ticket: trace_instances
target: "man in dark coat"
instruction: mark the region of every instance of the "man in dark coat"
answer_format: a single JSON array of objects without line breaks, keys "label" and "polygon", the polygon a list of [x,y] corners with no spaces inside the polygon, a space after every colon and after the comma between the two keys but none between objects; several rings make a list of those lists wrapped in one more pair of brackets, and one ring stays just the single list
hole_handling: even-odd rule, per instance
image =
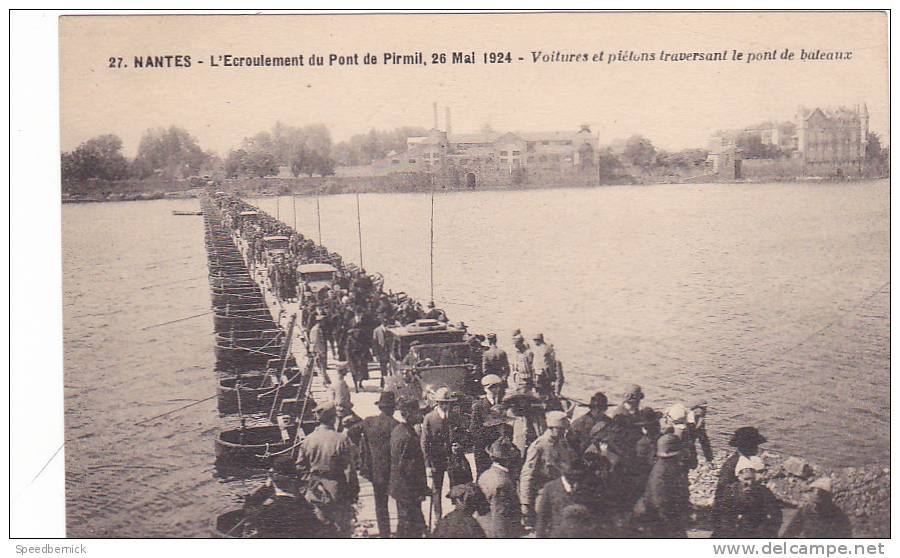
[{"label": "man in dark coat", "polygon": [[442,517],[442,508],[441,495],[445,475],[449,470],[450,459],[452,452],[451,428],[458,419],[450,414],[451,405],[456,401],[451,395],[448,388],[442,387],[435,392],[432,398],[436,405],[434,409],[425,415],[421,429],[421,445],[425,459],[426,473],[432,488],[434,513],[437,518]]},{"label": "man in dark coat", "polygon": [[781,505],[769,489],[760,482],[757,475],[764,467],[760,457],[740,457],[735,471],[739,480],[725,488],[720,500],[720,508],[717,522],[714,526],[713,538],[777,538],[782,521]]},{"label": "man in dark coat", "polygon": [[794,516],[783,533],[783,538],[852,538],[852,528],[847,514],[836,505],[832,498],[832,479],[826,476],[818,479],[811,484],[811,491],[807,501]]},{"label": "man in dark coat", "polygon": [[476,475],[479,476],[491,466],[491,461],[486,449],[504,432],[501,425],[490,425],[492,421],[496,422],[499,413],[493,409],[503,401],[504,389],[504,381],[495,374],[488,374],[482,378],[482,385],[486,393],[484,397],[480,398],[473,403],[471,424],[469,430],[472,441],[472,447],[476,468]]},{"label": "man in dark coat", "polygon": [[656,461],[657,445],[660,434],[660,414],[649,406],[641,409],[635,424],[642,428],[642,436],[636,444],[634,467],[634,480],[635,486],[643,494],[652,469]]},{"label": "man in dark coat", "polygon": [[510,368],[508,357],[506,352],[497,346],[497,335],[494,333],[488,333],[486,338],[489,345],[489,349],[485,350],[482,356],[482,367],[484,375],[494,374],[504,379],[508,376]]},{"label": "man in dark coat", "polygon": [[398,521],[396,536],[400,538],[420,538],[425,535],[426,527],[421,504],[422,500],[428,495],[429,491],[426,480],[424,457],[421,450],[419,437],[414,428],[422,419],[418,400],[401,400],[400,409],[402,422],[395,427],[390,437],[391,459],[391,471],[389,485],[389,494],[396,501]]},{"label": "man in dark coat", "polygon": [[687,525],[691,508],[687,470],[682,459],[682,448],[680,439],[673,434],[666,434],[659,439],[657,446],[657,460],[651,471],[643,498],[636,504],[636,515],[641,516],[650,536],[656,538],[685,538]]},{"label": "man in dark coat", "polygon": [[432,535],[432,538],[462,538],[467,539],[486,538],[485,532],[473,515],[477,511],[485,511],[487,506],[485,498],[478,485],[472,482],[456,485],[451,488],[447,496],[455,506],[455,510],[451,512],[439,520]]},{"label": "man in dark coat", "polygon": [[381,412],[377,415],[366,418],[348,431],[350,438],[360,446],[360,473],[372,483],[374,494],[376,516],[380,538],[390,538],[390,517],[388,507],[388,491],[391,469],[391,448],[390,443],[392,432],[399,423],[393,417],[396,405],[396,398],[394,392],[382,392],[376,404]]},{"label": "man in dark coat", "polygon": [[354,323],[348,332],[346,339],[345,350],[350,366],[356,391],[359,392],[363,381],[369,379],[368,370],[368,363],[371,358],[368,335],[367,337],[364,330],[360,323]]},{"label": "man in dark coat", "polygon": [[588,477],[589,473],[583,461],[573,457],[562,460],[561,469],[561,476],[547,483],[543,488],[536,504],[536,524],[535,533],[538,538],[547,538],[563,536],[564,530],[569,522],[565,510],[571,506],[576,505],[584,506],[589,512],[591,516],[590,521],[594,529],[583,529],[580,535],[597,537],[601,536],[601,527],[604,523],[597,514],[601,512],[593,495],[584,484]]},{"label": "man in dark coat", "polygon": [[606,395],[602,392],[596,392],[591,398],[589,405],[589,411],[576,419],[571,424],[569,435],[572,446],[582,452],[590,443],[590,434],[593,428],[599,423],[605,423],[609,421],[609,417],[605,414],[608,407],[608,400]]},{"label": "man in dark coat", "polygon": [[515,475],[513,473],[520,460],[520,453],[508,438],[502,436],[487,449],[492,461],[491,467],[479,476],[478,483],[489,505],[489,513],[483,519],[484,530],[489,538],[518,538],[522,533],[522,519]]},{"label": "man in dark coat", "polygon": [[721,468],[715,491],[711,518],[714,525],[718,522],[721,500],[726,488],[737,482],[735,469],[741,456],[748,458],[757,455],[759,451],[759,446],[767,441],[755,427],[742,427],[737,429],[729,441],[730,445],[738,450],[727,458]]}]

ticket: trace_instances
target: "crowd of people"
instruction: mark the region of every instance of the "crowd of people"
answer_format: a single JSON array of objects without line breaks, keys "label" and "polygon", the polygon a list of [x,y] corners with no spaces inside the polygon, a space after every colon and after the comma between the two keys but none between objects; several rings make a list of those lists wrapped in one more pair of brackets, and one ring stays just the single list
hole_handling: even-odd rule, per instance
[{"label": "crowd of people", "polygon": [[[643,388],[634,384],[621,393],[621,402],[611,406],[605,392],[595,392],[579,417],[562,393],[565,377],[554,347],[537,333],[528,342],[520,330],[513,331],[510,354],[498,346],[497,334],[468,335],[479,395],[473,402],[462,394],[440,388],[427,403],[420,397],[398,397],[394,391],[381,391],[377,416],[357,418],[343,376],[349,369],[357,392],[368,377],[368,363],[376,359],[381,369],[381,387],[389,373],[385,328],[427,319],[448,322],[447,314],[432,302],[425,307],[401,293],[388,292],[362,269],[344,268],[336,256],[261,212],[257,218],[242,220],[240,214],[253,208],[232,198],[221,206],[246,245],[254,264],[273,266],[267,276],[295,282],[281,267],[296,268],[299,263],[330,261],[338,270],[333,283],[315,293],[298,293],[276,285],[278,297],[302,299],[303,332],[311,357],[325,381],[332,384],[332,397],[316,407],[318,426],[299,444],[294,462],[277,461],[269,482],[247,500],[248,509],[261,509],[263,500],[278,506],[275,537],[296,531],[283,527],[286,517],[315,523],[305,536],[351,536],[361,475],[372,483],[379,536],[410,538],[513,538],[532,533],[538,537],[685,537],[696,513],[690,501],[689,471],[700,466],[701,455],[707,467],[714,467],[712,446],[707,431],[707,401],[671,405],[663,413],[643,405]],[[710,521],[714,537],[751,538],[786,536],[850,537],[848,518],[831,500],[832,482],[826,477],[812,483],[810,501],[783,530],[781,504],[760,479],[766,466],[758,451],[766,441],[756,427],[737,428],[729,442],[734,451],[720,468]],[[289,248],[281,259],[266,262],[260,239],[271,234],[289,236]],[[340,361],[337,382],[327,377],[328,354]],[[397,508],[397,528],[392,534],[388,505],[391,498]],[[443,488],[456,509],[443,515]],[[466,456],[473,454],[474,470]],[[428,520],[422,510],[426,498]]]},{"label": "crowd of people", "polygon": [[[540,434],[523,449],[513,441],[517,413],[509,402],[523,399],[523,393],[507,394],[507,383],[499,376],[487,373],[482,381],[486,393],[464,414],[458,395],[444,388],[435,393],[429,407],[417,399],[398,398],[393,391],[382,391],[377,402],[379,414],[342,424],[335,401],[326,401],[315,409],[320,424],[301,444],[292,470],[307,486],[296,497],[314,508],[318,527],[314,531],[321,536],[351,536],[360,475],[372,483],[379,536],[406,538],[515,538],[532,534],[537,537],[618,538],[630,537],[685,538],[696,513],[690,501],[688,470],[698,467],[700,455],[713,468],[711,444],[706,433],[706,402],[670,406],[663,414],[641,404],[643,392],[639,385],[627,389],[620,404],[611,407],[605,394],[597,391],[591,399],[588,412],[572,420],[566,410],[545,411]],[[821,477],[810,485],[810,500],[783,529],[782,505],[761,479],[766,466],[759,452],[766,439],[753,427],[737,428],[729,442],[734,451],[721,466],[710,520],[714,538],[847,537],[851,534],[848,517],[833,503],[831,478]],[[390,499],[396,507],[397,526],[392,534],[389,510]],[[440,496],[448,497],[456,508],[444,516]],[[474,452],[474,469],[465,454]]]}]

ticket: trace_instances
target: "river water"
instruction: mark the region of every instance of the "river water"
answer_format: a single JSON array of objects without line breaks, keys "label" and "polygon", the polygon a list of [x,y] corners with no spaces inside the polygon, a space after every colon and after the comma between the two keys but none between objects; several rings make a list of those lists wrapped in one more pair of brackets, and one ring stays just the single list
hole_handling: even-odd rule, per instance
[{"label": "river water", "polygon": [[[585,399],[601,388],[616,402],[625,383],[640,383],[653,407],[702,397],[709,401],[712,442],[720,448],[736,426],[758,425],[773,447],[833,467],[889,462],[890,422],[889,183],[882,181],[842,184],[672,185],[538,191],[439,193],[434,196],[434,297],[454,321],[464,320],[475,332],[495,331],[506,346],[513,328],[544,333],[565,365],[568,395]],[[214,394],[212,319],[208,315],[149,329],[145,327],[209,310],[202,217],[173,217],[170,211],[198,209],[196,199],[63,206],[63,231],[67,513],[70,536],[207,536],[210,516],[235,504],[254,482],[218,479],[213,468],[213,438],[226,422],[217,415],[214,399],[140,426],[139,421]],[[386,288],[404,291],[426,302],[429,296],[429,194],[368,194],[360,196],[363,265],[384,275]],[[324,245],[359,263],[356,196],[322,196],[320,210]],[[250,200],[310,237],[317,237],[316,201],[310,197]]]}]

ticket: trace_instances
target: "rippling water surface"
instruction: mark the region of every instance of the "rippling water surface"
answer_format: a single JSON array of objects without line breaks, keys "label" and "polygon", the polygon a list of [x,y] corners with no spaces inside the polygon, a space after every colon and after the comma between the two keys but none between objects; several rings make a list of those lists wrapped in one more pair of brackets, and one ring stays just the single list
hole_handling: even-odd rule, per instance
[{"label": "rippling water surface", "polygon": [[[829,467],[889,461],[889,184],[880,182],[828,185],[795,184],[655,186],[513,192],[438,193],[435,197],[435,297],[454,321],[463,320],[476,331],[496,331],[506,345],[512,328],[543,332],[565,363],[569,395],[587,398],[594,389],[605,389],[614,400],[625,383],[640,382],[653,406],[702,397],[710,402],[713,442],[720,446],[736,426],[757,424],[776,449],[800,454]],[[254,485],[217,479],[213,470],[213,437],[222,424],[212,400],[141,426],[137,422],[214,393],[212,321],[208,315],[146,330],[146,326],[205,312],[210,307],[201,217],[172,217],[171,210],[197,209],[196,200],[65,205],[63,223],[67,502],[69,536],[208,536],[208,519]],[[385,275],[386,287],[428,300],[430,195],[370,194],[360,196],[364,267]],[[359,262],[355,196],[333,196],[320,198],[323,242],[349,260]],[[317,236],[314,198],[254,199],[264,209],[313,238]]]}]

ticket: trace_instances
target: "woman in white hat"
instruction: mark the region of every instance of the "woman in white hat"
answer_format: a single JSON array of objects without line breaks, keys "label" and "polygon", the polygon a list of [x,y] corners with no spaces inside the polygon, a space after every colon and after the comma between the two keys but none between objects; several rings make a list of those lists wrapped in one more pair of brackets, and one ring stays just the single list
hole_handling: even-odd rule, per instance
[{"label": "woman in white hat", "polygon": [[727,487],[722,497],[717,523],[714,527],[713,538],[777,538],[782,521],[781,507],[777,499],[767,487],[760,482],[759,475],[766,468],[761,456],[740,456],[734,470],[738,481]]}]

